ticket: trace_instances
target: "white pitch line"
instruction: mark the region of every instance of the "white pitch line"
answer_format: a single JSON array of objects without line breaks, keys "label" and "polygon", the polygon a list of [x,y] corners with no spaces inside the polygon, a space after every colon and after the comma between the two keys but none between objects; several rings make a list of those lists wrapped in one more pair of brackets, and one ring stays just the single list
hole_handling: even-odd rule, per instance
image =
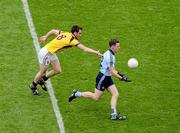
[{"label": "white pitch line", "polygon": [[[64,122],[63,124],[62,116],[60,112],[60,110],[58,106],[56,97],[55,97],[52,85],[50,79],[47,81],[48,93],[49,93],[53,108],[53,109],[55,113],[58,124],[60,131],[60,133],[65,133]],[[32,37],[33,38],[33,42],[36,49],[37,55],[40,49],[40,47],[36,31],[33,23],[31,14],[29,8],[27,0],[22,0],[24,10],[28,24],[29,29]]]}]

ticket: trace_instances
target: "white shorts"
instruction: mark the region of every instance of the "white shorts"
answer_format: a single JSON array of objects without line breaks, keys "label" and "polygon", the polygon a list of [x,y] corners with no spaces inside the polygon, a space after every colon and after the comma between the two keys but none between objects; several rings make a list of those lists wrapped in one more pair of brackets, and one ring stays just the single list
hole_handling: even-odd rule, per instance
[{"label": "white shorts", "polygon": [[46,65],[46,66],[50,64],[52,62],[50,61],[58,60],[58,58],[56,54],[52,54],[52,56],[44,46],[42,49],[41,48],[38,54],[39,63],[42,64]]}]

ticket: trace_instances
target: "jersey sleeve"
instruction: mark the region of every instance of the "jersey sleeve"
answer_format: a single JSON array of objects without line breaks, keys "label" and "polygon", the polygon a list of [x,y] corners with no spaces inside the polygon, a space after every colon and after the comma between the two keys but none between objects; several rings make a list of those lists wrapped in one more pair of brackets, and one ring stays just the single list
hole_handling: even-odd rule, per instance
[{"label": "jersey sleeve", "polygon": [[73,39],[71,42],[72,47],[73,46],[76,46],[81,43],[76,39]]},{"label": "jersey sleeve", "polygon": [[110,55],[109,59],[111,68],[112,67],[114,66],[113,57],[110,53],[109,57]]}]

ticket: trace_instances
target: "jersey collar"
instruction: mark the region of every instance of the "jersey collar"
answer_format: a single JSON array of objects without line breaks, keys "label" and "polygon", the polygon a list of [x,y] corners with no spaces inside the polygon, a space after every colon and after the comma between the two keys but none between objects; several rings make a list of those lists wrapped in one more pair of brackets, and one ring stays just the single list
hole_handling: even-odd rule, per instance
[{"label": "jersey collar", "polygon": [[114,56],[115,54],[110,48],[109,50]]},{"label": "jersey collar", "polygon": [[78,40],[78,38],[76,38],[76,36],[72,33],[71,33],[74,38]]}]

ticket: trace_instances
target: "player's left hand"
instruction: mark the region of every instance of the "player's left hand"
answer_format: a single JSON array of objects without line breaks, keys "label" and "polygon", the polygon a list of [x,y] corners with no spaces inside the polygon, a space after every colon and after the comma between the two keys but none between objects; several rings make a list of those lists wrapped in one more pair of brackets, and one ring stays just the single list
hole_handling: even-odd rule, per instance
[{"label": "player's left hand", "polygon": [[121,80],[127,82],[131,82],[133,81],[127,78],[129,77],[124,76],[123,75]]},{"label": "player's left hand", "polygon": [[128,77],[127,77],[122,74],[118,72],[118,75],[122,77],[120,80],[120,81],[131,82],[133,81],[131,80],[129,80]]}]

